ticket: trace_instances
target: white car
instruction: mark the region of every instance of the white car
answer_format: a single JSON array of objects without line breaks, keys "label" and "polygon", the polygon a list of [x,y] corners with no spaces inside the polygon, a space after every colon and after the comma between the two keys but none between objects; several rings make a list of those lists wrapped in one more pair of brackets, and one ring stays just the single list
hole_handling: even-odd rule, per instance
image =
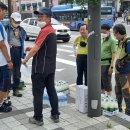
[{"label": "white car", "polygon": [[[20,24],[21,27],[23,27],[26,33],[26,40],[29,40],[29,37],[37,37],[41,28],[37,26],[37,23],[36,18],[26,18],[28,19],[24,19]],[[56,32],[57,38],[57,40],[63,40],[63,42],[67,42],[71,39],[70,38],[71,33],[69,28],[65,26],[55,19],[53,18],[51,18],[51,23]]]}]

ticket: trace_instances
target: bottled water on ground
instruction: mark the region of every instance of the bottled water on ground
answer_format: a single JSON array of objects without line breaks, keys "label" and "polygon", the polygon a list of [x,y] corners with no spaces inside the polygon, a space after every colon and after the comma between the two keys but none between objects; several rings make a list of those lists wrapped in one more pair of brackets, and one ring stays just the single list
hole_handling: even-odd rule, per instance
[{"label": "bottled water on ground", "polygon": [[[64,106],[68,105],[67,104],[67,95],[62,92],[59,92],[58,94],[57,92],[58,100],[59,107]],[[43,97],[43,104],[50,105],[50,103],[48,95],[45,89]]]}]

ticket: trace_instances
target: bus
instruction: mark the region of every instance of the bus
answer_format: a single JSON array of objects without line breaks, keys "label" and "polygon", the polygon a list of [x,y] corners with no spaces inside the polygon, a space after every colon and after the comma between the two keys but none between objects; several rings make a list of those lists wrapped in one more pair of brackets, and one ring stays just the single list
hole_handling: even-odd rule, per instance
[{"label": "bus", "polygon": [[[88,6],[84,6],[83,9],[81,6],[69,4],[65,4],[67,5],[60,5],[54,6],[51,8],[53,15],[53,17],[70,28],[70,30],[79,30],[80,26],[80,25],[84,23],[84,18],[87,18],[88,12]],[[114,21],[113,22],[114,15],[114,10],[112,6],[108,6],[102,5],[101,8],[101,24],[109,24],[112,28]]]}]

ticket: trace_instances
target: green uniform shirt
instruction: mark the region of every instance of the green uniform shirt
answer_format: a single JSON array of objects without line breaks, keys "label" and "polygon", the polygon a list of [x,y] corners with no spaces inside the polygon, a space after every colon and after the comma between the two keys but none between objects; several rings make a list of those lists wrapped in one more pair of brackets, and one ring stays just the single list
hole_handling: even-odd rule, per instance
[{"label": "green uniform shirt", "polygon": [[[103,39],[101,41],[101,59],[112,58],[112,53],[116,52],[116,47],[117,49],[116,44],[117,43],[115,39],[110,36],[110,37],[107,41]],[[110,64],[109,60],[103,60],[105,61],[101,61],[101,65],[110,65]]]},{"label": "green uniform shirt", "polygon": [[[85,38],[81,37],[83,36],[78,36],[74,42],[74,45],[77,46],[77,54],[86,54],[84,55],[88,54],[88,39],[87,37]],[[81,41],[86,42],[87,44],[85,47],[81,47],[80,44]]]}]

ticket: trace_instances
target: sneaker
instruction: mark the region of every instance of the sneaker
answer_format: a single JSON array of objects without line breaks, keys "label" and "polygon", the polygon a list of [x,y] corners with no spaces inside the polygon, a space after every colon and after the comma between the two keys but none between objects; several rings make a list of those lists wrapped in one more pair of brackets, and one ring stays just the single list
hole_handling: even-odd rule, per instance
[{"label": "sneaker", "polygon": [[43,119],[39,120],[37,120],[33,117],[30,117],[29,119],[29,123],[39,125],[37,126],[41,126],[45,123],[43,123]]},{"label": "sneaker", "polygon": [[51,115],[51,119],[56,123],[60,122],[59,121],[59,115]]},{"label": "sneaker", "polygon": [[20,97],[22,97],[22,94],[17,90],[15,91],[13,91],[13,96]]},{"label": "sneaker", "polygon": [[122,108],[119,108],[119,112],[123,112]]},{"label": "sneaker", "polygon": [[5,100],[3,104],[7,106],[11,106],[12,104],[12,102],[11,101],[5,102]]},{"label": "sneaker", "polygon": [[12,107],[8,106],[4,105],[6,104],[1,104],[3,105],[0,107],[0,112],[11,112],[12,111]]},{"label": "sneaker", "polygon": [[19,90],[24,90],[26,86],[24,82],[22,82],[24,81],[20,82],[19,86]]}]

